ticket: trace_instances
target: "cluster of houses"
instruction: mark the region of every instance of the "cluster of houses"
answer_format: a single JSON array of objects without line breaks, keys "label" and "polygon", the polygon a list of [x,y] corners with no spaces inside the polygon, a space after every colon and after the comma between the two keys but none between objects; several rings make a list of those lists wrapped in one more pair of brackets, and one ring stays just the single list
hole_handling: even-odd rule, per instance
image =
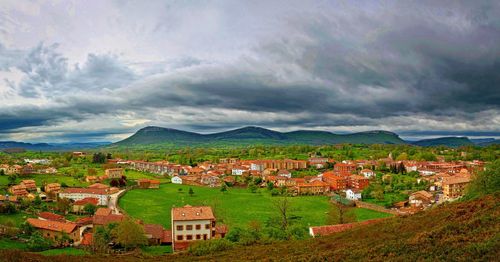
[{"label": "cluster of houses", "polygon": [[38,187],[37,186],[35,180],[27,179],[26,180],[22,180],[19,184],[9,187],[8,191],[11,196],[18,198],[23,198],[25,197],[30,199],[34,199],[38,195],[43,199],[54,199],[61,190],[61,185],[58,183],[49,183],[44,185],[43,189]]},{"label": "cluster of houses", "polygon": [[4,170],[2,171],[7,175],[19,175],[40,174],[53,174],[57,173],[57,169],[53,167],[41,165],[31,162],[28,163],[24,165],[20,165],[14,164],[16,165],[1,164],[0,166],[0,170]]},{"label": "cluster of houses", "polygon": [[[172,245],[174,251],[184,250],[193,242],[225,237],[228,229],[226,225],[216,225],[216,219],[210,206],[191,206],[187,205],[183,207],[173,207],[171,210],[171,228],[167,229],[158,224],[145,224],[139,220],[134,221],[143,227],[149,245]],[[40,212],[37,218],[28,218],[27,221],[33,228],[41,233],[43,237],[51,240],[58,245],[91,246],[93,241],[93,234],[98,227],[106,226],[111,223],[118,223],[126,219],[125,215],[114,212],[111,208],[99,207],[92,216],[81,218],[74,222],[66,220],[64,216],[48,212]],[[75,207],[76,205],[89,204],[102,207],[98,200],[90,197],[75,202],[73,211],[78,214],[81,210]]]},{"label": "cluster of houses", "polygon": [[101,182],[108,179],[119,179],[123,177],[125,173],[123,168],[108,168],[110,169],[105,169],[105,174],[101,176],[86,176],[85,179],[86,182],[93,183]]}]

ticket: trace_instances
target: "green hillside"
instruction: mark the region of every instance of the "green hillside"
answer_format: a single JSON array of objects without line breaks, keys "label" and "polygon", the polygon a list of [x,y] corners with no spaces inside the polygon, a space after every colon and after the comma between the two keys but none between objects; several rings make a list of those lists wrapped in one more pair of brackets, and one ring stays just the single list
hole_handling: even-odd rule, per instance
[{"label": "green hillside", "polygon": [[426,139],[414,142],[412,144],[420,146],[443,146],[454,147],[467,146],[474,145],[474,143],[466,137],[441,137],[443,138],[427,139]]},{"label": "green hillside", "polygon": [[259,127],[247,127],[223,132],[208,134],[201,134],[173,129],[157,127],[147,127],[140,130],[128,138],[111,145],[111,147],[130,146],[144,146],[148,145],[161,146],[170,146],[174,145],[179,146],[213,146],[236,145],[253,145],[257,144],[270,145],[295,144],[306,144],[315,145],[344,143],[361,144],[404,144],[405,142],[396,134],[385,131],[375,131],[347,134],[335,134],[324,131],[298,131],[283,133]]}]

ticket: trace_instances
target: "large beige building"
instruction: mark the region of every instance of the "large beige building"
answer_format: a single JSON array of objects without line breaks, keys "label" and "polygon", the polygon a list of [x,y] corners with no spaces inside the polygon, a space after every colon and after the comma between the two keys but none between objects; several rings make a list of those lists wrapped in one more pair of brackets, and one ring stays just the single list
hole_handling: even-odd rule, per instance
[{"label": "large beige building", "polygon": [[124,170],[121,168],[110,168],[112,169],[107,169],[105,170],[105,174],[108,178],[112,179],[117,178],[119,179],[120,178],[124,175]]},{"label": "large beige building", "polygon": [[451,177],[443,178],[442,184],[443,194],[446,199],[452,199],[457,198],[463,195],[465,188],[469,183],[470,182],[470,178],[466,177],[460,177],[455,176]]},{"label": "large beige building", "polygon": [[194,241],[203,240],[208,240],[214,238],[216,234],[215,227],[216,221],[211,208],[207,206],[197,206],[195,207],[187,205],[186,206],[177,208],[172,208],[171,212],[172,224],[172,247],[174,251],[185,249]]}]

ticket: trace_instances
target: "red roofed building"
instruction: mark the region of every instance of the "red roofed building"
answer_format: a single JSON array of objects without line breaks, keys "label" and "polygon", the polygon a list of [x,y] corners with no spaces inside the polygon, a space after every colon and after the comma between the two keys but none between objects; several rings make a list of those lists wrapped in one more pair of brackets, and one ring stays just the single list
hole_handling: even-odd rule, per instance
[{"label": "red roofed building", "polygon": [[351,173],[355,171],[356,171],[356,165],[354,164],[338,163],[334,165],[334,171],[339,172],[344,172]]},{"label": "red roofed building", "polygon": [[49,212],[40,212],[38,216],[38,219],[43,220],[55,221],[64,222],[66,221],[64,217],[64,216],[56,214]]},{"label": "red roofed building", "polygon": [[22,180],[20,183],[20,184],[25,186],[27,191],[35,191],[37,190],[37,186],[36,185],[35,180]]},{"label": "red roofed building", "polygon": [[[109,199],[109,195],[115,192],[111,188],[107,187],[108,188],[67,188],[63,190],[59,193],[59,198],[67,198],[76,201],[81,200],[85,198],[97,198],[99,201],[98,205],[107,206]],[[93,184],[96,185],[98,184]]]},{"label": "red roofed building", "polygon": [[70,237],[70,242],[76,242],[80,241],[79,228],[76,223],[68,222],[64,222],[45,220],[38,219],[32,218],[28,218],[27,221],[29,224],[42,234],[43,237],[56,241],[62,239],[65,234]]},{"label": "red roofed building", "polygon": [[330,187],[329,184],[322,181],[315,180],[309,183],[301,183],[297,184],[296,188],[299,195],[307,194],[320,195],[329,192]]},{"label": "red roofed building", "polygon": [[329,184],[330,188],[330,190],[343,190],[347,188],[347,180],[344,176],[340,176],[337,174],[331,171],[330,171],[323,173],[322,176],[323,181]]},{"label": "red roofed building", "polygon": [[98,208],[96,212],[93,217],[93,222],[94,226],[99,226],[106,225],[110,223],[117,223],[122,221],[125,217],[121,214],[112,214],[112,210],[108,208]]},{"label": "red roofed building", "polygon": [[99,201],[97,198],[88,197],[80,200],[75,201],[73,205],[73,212],[78,213],[85,211],[83,210],[86,205],[89,204],[96,206],[98,205]]},{"label": "red roofed building", "polygon": [[325,236],[345,231],[358,226],[372,224],[380,222],[385,219],[371,219],[373,220],[368,220],[360,222],[351,223],[345,224],[330,225],[322,226],[310,227],[309,230],[309,234],[313,237]]},{"label": "red roofed building", "polygon": [[150,245],[159,245],[162,243],[164,235],[164,229],[162,225],[154,224],[145,224],[144,227],[144,231]]},{"label": "red roofed building", "polygon": [[14,185],[9,188],[9,192],[16,196],[20,197],[24,197],[28,195],[29,193],[24,185]]},{"label": "red roofed building", "polygon": [[362,190],[369,186],[369,179],[363,176],[355,175],[351,175],[353,176],[349,176],[347,182],[348,180],[348,188]]},{"label": "red roofed building", "polygon": [[195,207],[187,205],[183,207],[172,208],[171,212],[172,224],[172,246],[174,251],[182,250],[188,247],[191,242],[199,240],[208,240],[214,238],[216,234],[215,227],[216,221],[210,206],[197,206]]}]

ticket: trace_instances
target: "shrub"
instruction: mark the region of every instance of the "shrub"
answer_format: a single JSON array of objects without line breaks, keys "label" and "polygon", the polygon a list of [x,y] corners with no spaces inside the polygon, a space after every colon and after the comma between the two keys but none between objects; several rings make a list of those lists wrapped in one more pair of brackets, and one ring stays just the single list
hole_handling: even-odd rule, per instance
[{"label": "shrub", "polygon": [[207,255],[222,251],[228,250],[233,247],[233,244],[229,241],[225,239],[215,239],[211,240],[194,242],[192,245],[189,246],[188,252],[193,255],[198,256]]}]

